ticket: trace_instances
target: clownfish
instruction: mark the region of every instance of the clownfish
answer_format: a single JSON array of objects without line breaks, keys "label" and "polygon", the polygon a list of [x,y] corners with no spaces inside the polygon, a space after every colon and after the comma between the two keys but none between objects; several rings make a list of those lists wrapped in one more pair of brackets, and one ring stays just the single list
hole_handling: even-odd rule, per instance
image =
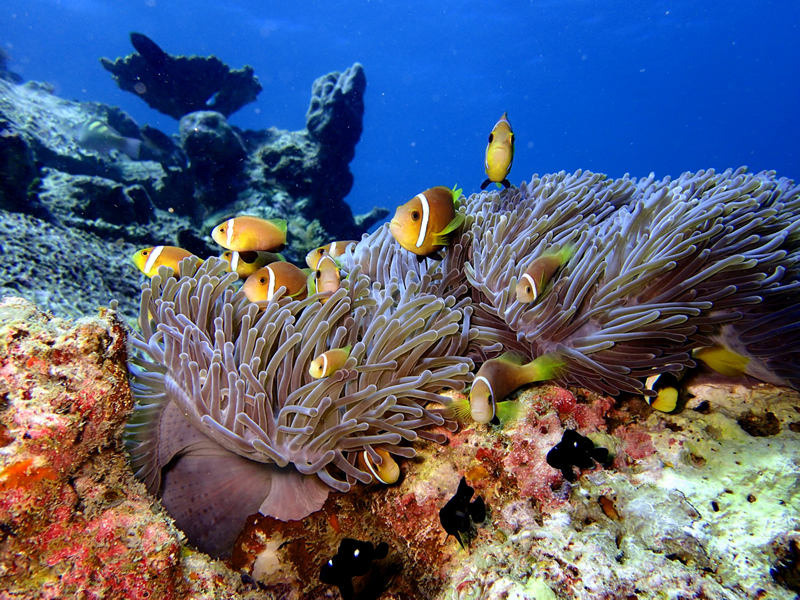
[{"label": "clownfish", "polygon": [[[172,268],[175,275],[179,275],[179,264],[185,258],[195,255],[181,248],[172,246],[157,246],[139,250],[133,255],[132,260],[136,267],[143,273],[151,278],[157,274],[159,267],[164,266]],[[198,264],[203,262],[200,258]]]},{"label": "clownfish", "polygon": [[317,269],[317,265],[320,259],[326,254],[333,258],[337,258],[343,255],[349,245],[359,243],[353,240],[349,240],[347,241],[335,241],[310,251],[305,258],[307,265],[312,269]]},{"label": "clownfish", "polygon": [[358,463],[362,470],[371,474],[374,480],[386,485],[390,485],[397,482],[400,475],[400,471],[398,463],[392,458],[388,452],[380,448],[374,448],[375,452],[380,456],[381,460],[380,465],[376,464],[366,449],[358,454]]},{"label": "clownfish", "polygon": [[680,394],[678,383],[678,379],[671,372],[665,372],[647,377],[644,388],[654,391],[658,394],[654,397],[645,396],[645,399],[652,408],[658,411],[667,413],[672,412],[676,409]]},{"label": "clownfish", "polygon": [[450,189],[444,186],[436,186],[419,194],[405,204],[396,209],[396,213],[389,226],[391,234],[403,248],[417,255],[420,261],[425,257],[435,253],[449,243],[449,234],[457,229],[464,221],[464,214],[455,212],[455,204],[462,193],[460,189]]},{"label": "clownfish", "polygon": [[281,249],[286,244],[287,226],[286,221],[281,219],[263,219],[251,216],[239,216],[227,220],[214,228],[211,233],[212,239],[228,250],[240,252],[273,251]]},{"label": "clownfish", "polygon": [[507,188],[511,186],[506,177],[511,170],[514,156],[514,146],[515,138],[506,111],[489,134],[485,158],[485,171],[488,177],[481,185],[481,189],[485,190],[490,183],[494,182]]},{"label": "clownfish", "polygon": [[229,263],[229,267],[227,271],[237,273],[241,279],[245,279],[258,270],[269,264],[286,260],[281,254],[268,252],[256,252],[254,257],[250,255],[254,254],[249,252],[242,256],[239,252],[233,251],[226,251],[219,257]]},{"label": "clownfish", "polygon": [[248,300],[252,302],[271,300],[277,290],[281,287],[287,288],[285,296],[297,300],[305,299],[307,292],[307,275],[299,268],[289,262],[277,262],[259,269],[247,278],[242,288]]},{"label": "clownfish", "polygon": [[309,374],[316,379],[320,379],[331,375],[343,367],[350,355],[351,346],[329,350],[323,353],[312,361],[309,367]]},{"label": "clownfish", "polygon": [[522,303],[530,303],[536,301],[555,273],[567,262],[574,252],[574,247],[566,246],[557,252],[544,254],[535,259],[520,278],[516,286],[516,296],[518,301]]},{"label": "clownfish", "polygon": [[720,346],[711,346],[707,347],[697,348],[692,351],[692,357],[701,360],[713,370],[723,375],[731,377],[741,376],[747,373],[747,368],[751,358],[746,357]]},{"label": "clownfish", "polygon": [[[327,255],[325,255],[318,261],[316,270],[312,272],[314,293],[324,293],[330,296],[339,288],[340,282],[340,274],[338,266],[334,259]],[[321,300],[323,304],[327,298]]]},{"label": "clownfish", "polygon": [[512,353],[507,353],[498,358],[488,360],[481,365],[472,384],[469,401],[453,402],[456,413],[459,417],[470,415],[474,421],[484,424],[489,423],[496,417],[502,422],[517,418],[521,409],[517,401],[503,401],[507,396],[520,387],[530,383],[556,378],[565,364],[555,354],[546,354],[528,363],[523,363],[523,358]]}]

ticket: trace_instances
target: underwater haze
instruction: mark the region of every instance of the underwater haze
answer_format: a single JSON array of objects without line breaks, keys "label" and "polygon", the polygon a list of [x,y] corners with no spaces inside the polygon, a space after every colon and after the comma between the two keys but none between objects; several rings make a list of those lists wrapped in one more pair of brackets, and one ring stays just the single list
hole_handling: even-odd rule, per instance
[{"label": "underwater haze", "polygon": [[363,134],[351,166],[356,182],[347,200],[357,214],[377,205],[392,209],[427,187],[458,183],[469,195],[484,180],[483,164],[487,133],[506,110],[517,137],[516,156],[509,180],[516,185],[533,175],[582,168],[611,175],[664,176],[713,167],[718,170],[746,165],[752,170],[773,169],[781,176],[800,179],[800,3],[791,0],[774,2],[712,1],[551,0],[493,2],[263,1],[197,1],[5,0],[0,11],[0,42],[10,58],[9,68],[27,79],[51,82],[60,97],[118,105],[138,121],[176,134],[178,122],[148,108],[138,97],[120,90],[98,60],[131,54],[130,31],[142,32],[173,55],[215,55],[235,69],[250,63],[265,89],[258,98],[231,117],[232,124],[248,129],[303,129],[311,82],[329,71],[342,71],[357,61],[363,64],[368,82]]}]

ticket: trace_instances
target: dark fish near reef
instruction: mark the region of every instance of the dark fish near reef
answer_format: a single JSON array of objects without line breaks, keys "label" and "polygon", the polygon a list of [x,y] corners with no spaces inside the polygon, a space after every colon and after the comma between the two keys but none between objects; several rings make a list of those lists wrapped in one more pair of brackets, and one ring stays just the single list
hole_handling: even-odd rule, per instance
[{"label": "dark fish near reef", "polygon": [[[159,267],[164,266],[172,268],[175,275],[179,272],[179,266],[181,261],[185,258],[195,255],[181,248],[172,246],[157,246],[139,250],[133,255],[132,260],[136,267],[143,273],[151,278],[157,274]],[[200,258],[199,263],[203,262]]]},{"label": "dark fish near reef", "polygon": [[346,241],[336,241],[317,248],[308,252],[305,259],[308,266],[312,269],[316,269],[319,261],[323,256],[327,255],[335,259],[344,254],[348,246],[357,244],[359,242],[352,240],[348,240]]},{"label": "dark fish near reef", "polygon": [[282,248],[286,243],[287,225],[286,221],[281,219],[263,219],[252,216],[239,216],[227,220],[213,228],[211,235],[215,242],[229,250],[240,252],[271,251],[276,251]]},{"label": "dark fish near reef", "polygon": [[319,578],[323,583],[338,587],[343,600],[352,600],[354,593],[352,578],[364,575],[371,569],[373,561],[385,558],[388,554],[388,544],[382,542],[374,547],[372,543],[349,538],[345,538],[341,541],[337,553],[321,567]]},{"label": "dark fish near reef", "polygon": [[307,294],[307,274],[293,264],[286,262],[277,262],[259,269],[247,278],[242,288],[248,300],[254,302],[271,300],[280,287],[286,287],[285,296],[298,300],[305,298]]},{"label": "dark fish near reef", "polygon": [[544,355],[526,364],[523,358],[512,353],[507,353],[498,358],[487,360],[480,367],[472,384],[469,401],[456,401],[452,404],[459,418],[468,415],[478,423],[490,423],[496,416],[502,422],[515,418],[520,410],[519,403],[510,401],[503,401],[508,395],[523,385],[556,378],[564,362],[555,354]]},{"label": "dark fish near reef", "polygon": [[585,469],[592,468],[595,461],[606,465],[610,454],[606,448],[596,447],[590,438],[581,435],[572,429],[566,429],[560,442],[549,451],[546,457],[547,463],[552,467],[561,471],[565,478],[571,482],[575,480],[573,468]]},{"label": "dark fish near reef", "polygon": [[465,477],[462,477],[455,495],[451,498],[439,512],[440,523],[447,533],[454,536],[458,541],[462,548],[465,548],[459,533],[466,533],[470,527],[470,522],[481,523],[486,519],[486,509],[484,501],[480,496],[470,503],[475,490],[467,484]]},{"label": "dark fish near reef", "polygon": [[481,185],[481,189],[485,190],[492,181],[501,185],[506,188],[511,187],[506,175],[511,171],[514,155],[514,146],[515,138],[506,111],[502,116],[489,135],[485,159],[485,171],[488,177]]},{"label": "dark fish near reef", "polygon": [[449,244],[449,234],[456,230],[464,221],[464,215],[455,211],[455,204],[461,194],[461,189],[451,189],[444,186],[436,186],[419,194],[405,204],[397,208],[395,216],[391,221],[389,229],[393,237],[402,247],[418,256],[420,261],[427,256],[432,255]]},{"label": "dark fish near reef", "polygon": [[547,252],[536,258],[520,277],[515,290],[518,301],[524,303],[536,302],[541,294],[557,271],[567,262],[574,252],[574,247],[566,246],[555,252]]},{"label": "dark fish near reef", "polygon": [[135,50],[151,65],[158,68],[164,67],[168,61],[169,55],[165,52],[153,41],[148,37],[140,33],[132,32],[130,35],[130,41]]},{"label": "dark fish near reef", "polygon": [[92,119],[79,126],[77,139],[78,143],[85,148],[101,153],[108,154],[113,150],[123,153],[132,159],[138,160],[142,141],[138,139],[123,136],[108,124],[98,119]]},{"label": "dark fish near reef", "polygon": [[286,260],[280,253],[265,252],[247,253],[243,256],[238,252],[232,251],[226,251],[219,257],[223,260],[227,261],[230,266],[229,271],[237,273],[241,279],[245,279],[258,270],[269,264]]}]

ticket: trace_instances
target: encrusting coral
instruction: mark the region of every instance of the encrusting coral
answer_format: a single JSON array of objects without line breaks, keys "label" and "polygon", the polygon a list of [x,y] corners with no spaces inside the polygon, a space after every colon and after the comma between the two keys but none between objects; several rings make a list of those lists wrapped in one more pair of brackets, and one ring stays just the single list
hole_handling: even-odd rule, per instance
[{"label": "encrusting coral", "polygon": [[[486,192],[458,201],[465,223],[454,233],[441,261],[421,259],[400,248],[385,225],[341,255],[341,288],[323,305],[318,294],[307,299],[250,303],[231,286],[237,276],[223,274],[223,265],[212,258],[201,266],[185,260],[177,281],[165,270],[143,287],[132,387],[140,405],[129,427],[133,465],[153,493],[161,489],[165,506],[198,547],[219,555],[228,551],[246,516],[257,511],[283,520],[303,518],[321,507],[330,489],[348,491],[353,483],[373,480],[356,459],[363,452],[380,465],[379,449],[400,457],[413,456],[416,437],[444,441],[434,427],[455,425],[446,418],[449,399],[438,394],[445,388],[461,390],[472,380],[471,367],[507,350],[535,358],[552,352],[564,362],[556,381],[612,395],[624,392],[652,395],[643,382],[650,375],[693,368],[692,349],[718,345],[746,357],[745,373],[779,385],[800,387],[800,356],[793,332],[800,326],[797,267],[800,187],[769,172],[748,174],[744,169],[716,174],[710,171],[662,180],[609,179],[589,172],[549,175],[501,192]],[[519,303],[514,292],[517,279],[538,256],[567,247],[574,250],[534,303]],[[348,346],[353,348],[344,369],[318,381],[307,374],[310,361],[327,350]]]}]

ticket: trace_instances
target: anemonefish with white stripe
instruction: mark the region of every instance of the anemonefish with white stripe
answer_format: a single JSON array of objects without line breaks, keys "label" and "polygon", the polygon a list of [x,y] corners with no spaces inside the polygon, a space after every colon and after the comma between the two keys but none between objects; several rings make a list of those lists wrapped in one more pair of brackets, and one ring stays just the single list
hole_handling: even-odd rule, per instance
[{"label": "anemonefish with white stripe", "polygon": [[245,279],[258,270],[269,264],[286,260],[281,254],[268,252],[244,253],[244,256],[238,252],[232,251],[226,251],[219,257],[229,263],[229,267],[227,271],[237,273],[241,279]]},{"label": "anemonefish with white stripe", "polygon": [[215,242],[229,250],[238,252],[271,251],[278,251],[286,244],[287,226],[286,221],[281,219],[263,219],[252,216],[239,216],[227,220],[213,228],[211,235]]},{"label": "anemonefish with white stripe", "polygon": [[514,155],[514,146],[515,138],[506,111],[489,134],[485,158],[485,171],[488,177],[481,185],[481,189],[485,190],[490,183],[494,182],[506,188],[511,187],[507,177],[512,167]]},{"label": "anemonefish with white stripe", "polygon": [[418,256],[420,261],[425,257],[432,255],[449,244],[449,234],[456,230],[464,221],[464,215],[455,211],[455,204],[462,193],[460,189],[451,189],[444,186],[436,186],[419,194],[405,204],[397,208],[396,213],[389,226],[391,234],[402,247]]},{"label": "anemonefish with white stripe", "polygon": [[[329,296],[339,289],[340,281],[340,277],[339,266],[333,258],[326,254],[319,259],[315,272],[313,270],[313,293],[324,293]],[[321,302],[325,303],[326,299],[322,299]]]},{"label": "anemonefish with white stripe", "polygon": [[282,287],[287,288],[284,296],[297,300],[304,299],[307,295],[307,274],[293,264],[286,262],[276,262],[259,269],[247,278],[242,288],[248,300],[254,302],[272,300],[275,293]]},{"label": "anemonefish with white stripe", "polygon": [[391,456],[387,451],[380,448],[373,448],[382,461],[379,466],[367,449],[358,454],[358,462],[361,469],[371,475],[375,481],[387,485],[393,484],[398,481],[400,474],[399,465]]},{"label": "anemonefish with white stripe", "polygon": [[[151,278],[157,274],[159,267],[164,266],[172,268],[175,275],[179,274],[179,264],[185,258],[195,255],[181,248],[172,246],[157,246],[143,249],[136,252],[132,258],[134,264],[141,272]],[[200,258],[198,264],[203,262]]]},{"label": "anemonefish with white stripe", "polygon": [[516,286],[516,296],[518,301],[522,303],[536,302],[539,297],[557,271],[567,262],[574,252],[574,246],[566,246],[556,252],[547,252],[536,258],[521,276]]},{"label": "anemonefish with white stripe", "polygon": [[512,353],[507,353],[497,358],[488,360],[481,365],[472,384],[469,403],[454,401],[454,408],[458,417],[469,416],[478,423],[488,423],[497,418],[501,423],[514,419],[519,415],[521,408],[517,401],[503,401],[506,397],[518,388],[533,382],[544,381],[555,378],[564,366],[564,362],[555,354],[546,354],[528,363],[524,363],[524,358]]},{"label": "anemonefish with white stripe", "polygon": [[658,411],[667,413],[672,412],[676,409],[680,396],[679,382],[675,375],[669,372],[665,372],[647,377],[645,384],[645,388],[656,392],[657,396],[645,396],[646,400],[651,407]]},{"label": "anemonefish with white stripe", "polygon": [[352,240],[346,241],[335,241],[310,251],[306,256],[306,264],[312,269],[317,269],[317,265],[320,259],[325,255],[327,255],[335,259],[344,254],[348,246],[356,244],[359,242]]},{"label": "anemonefish with white stripe", "polygon": [[351,345],[343,348],[337,348],[326,351],[312,361],[309,368],[309,374],[316,379],[320,379],[331,375],[343,367],[350,355]]}]

